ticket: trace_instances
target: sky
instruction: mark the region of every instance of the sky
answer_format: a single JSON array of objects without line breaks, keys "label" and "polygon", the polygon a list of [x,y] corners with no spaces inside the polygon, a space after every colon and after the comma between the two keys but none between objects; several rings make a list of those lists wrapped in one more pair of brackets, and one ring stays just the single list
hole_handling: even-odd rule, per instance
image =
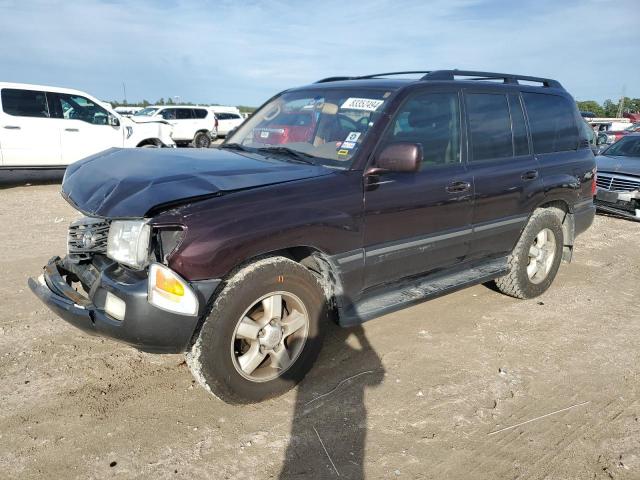
[{"label": "sky", "polygon": [[77,88],[104,100],[122,100],[124,82],[128,101],[154,101],[162,97],[191,102],[257,106],[281,90],[336,75],[358,75],[401,70],[461,69],[504,72],[557,78],[577,100],[617,98],[622,94],[640,98],[640,0],[371,0],[277,1],[208,0],[0,0],[0,81],[23,82]]}]

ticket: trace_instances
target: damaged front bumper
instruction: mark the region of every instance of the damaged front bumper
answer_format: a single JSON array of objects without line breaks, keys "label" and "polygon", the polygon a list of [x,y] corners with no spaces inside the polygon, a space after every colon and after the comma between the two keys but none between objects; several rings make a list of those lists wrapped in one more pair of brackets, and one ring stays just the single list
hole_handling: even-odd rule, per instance
[{"label": "damaged front bumper", "polygon": [[[51,259],[37,279],[29,278],[28,283],[31,290],[46,306],[63,319],[87,333],[110,337],[126,343],[143,351],[158,353],[177,353],[186,351],[190,346],[193,335],[210,299],[221,280],[208,280],[189,282],[198,297],[200,305],[198,315],[194,316],[181,315],[160,309],[147,302],[148,279],[146,271],[139,272],[124,268],[103,256],[96,255],[90,262],[79,263],[57,257]],[[111,316],[104,310],[108,294],[116,296],[126,307],[122,321]],[[80,282],[86,292],[86,296],[69,285],[73,282]]]},{"label": "damaged front bumper", "polygon": [[606,212],[622,216],[636,221],[640,221],[640,190],[628,191],[612,191],[601,188],[598,188],[596,193],[595,202],[597,209]]}]

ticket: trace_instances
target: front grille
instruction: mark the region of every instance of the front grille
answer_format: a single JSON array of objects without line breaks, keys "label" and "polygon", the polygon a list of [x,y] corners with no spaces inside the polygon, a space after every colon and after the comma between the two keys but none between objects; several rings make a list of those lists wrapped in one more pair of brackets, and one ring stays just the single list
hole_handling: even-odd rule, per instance
[{"label": "front grille", "polygon": [[68,231],[68,254],[85,259],[96,253],[106,254],[109,229],[109,222],[103,219],[90,217],[84,217],[70,224]]},{"label": "front grille", "polygon": [[597,177],[597,186],[603,189],[613,191],[632,191],[640,189],[640,178],[627,176],[615,175],[605,175],[598,172]]}]

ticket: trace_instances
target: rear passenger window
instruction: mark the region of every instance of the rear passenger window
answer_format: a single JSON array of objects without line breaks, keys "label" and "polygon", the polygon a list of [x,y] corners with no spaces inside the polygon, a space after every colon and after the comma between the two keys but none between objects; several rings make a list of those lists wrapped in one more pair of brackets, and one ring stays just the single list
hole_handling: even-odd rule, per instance
[{"label": "rear passenger window", "polygon": [[456,163],[460,163],[460,119],[458,93],[452,92],[450,93],[426,93],[416,94],[409,98],[400,109],[391,127],[385,137],[385,143],[408,142],[421,144],[423,149],[423,157],[422,168]]},{"label": "rear passenger window", "polygon": [[217,114],[216,114],[219,120],[226,120],[230,119],[229,114],[223,113],[219,113]]},{"label": "rear passenger window", "polygon": [[184,108],[180,108],[182,109],[176,109],[176,119],[192,119],[192,109]]},{"label": "rear passenger window", "polygon": [[530,153],[526,129],[526,124],[519,96],[515,94],[509,94],[509,104],[510,108],[513,132],[513,137],[514,155],[518,156],[521,155],[527,155]]},{"label": "rear passenger window", "polygon": [[555,95],[531,93],[523,93],[523,97],[528,116],[532,139],[535,153],[540,154],[573,150],[577,149],[578,143],[578,130],[576,125],[574,108],[566,98]]},{"label": "rear passenger window", "polygon": [[207,110],[203,109],[193,109],[194,117],[194,118],[199,119],[203,119],[207,117]]},{"label": "rear passenger window", "polygon": [[2,89],[1,96],[3,111],[9,115],[29,117],[41,117],[46,118],[50,117],[46,96],[45,92],[29,90],[9,89]]},{"label": "rear passenger window", "polygon": [[466,94],[466,104],[469,123],[469,129],[472,151],[472,161],[480,161],[504,158],[513,156],[513,148],[510,115],[506,95],[498,94]]}]

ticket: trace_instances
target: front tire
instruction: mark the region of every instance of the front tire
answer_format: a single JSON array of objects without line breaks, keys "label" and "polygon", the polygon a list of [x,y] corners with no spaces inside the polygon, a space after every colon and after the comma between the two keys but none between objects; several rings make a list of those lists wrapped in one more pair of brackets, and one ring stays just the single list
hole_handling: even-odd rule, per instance
[{"label": "front tire", "polygon": [[495,284],[502,293],[516,298],[525,299],[533,298],[542,294],[549,288],[557,273],[561,261],[563,245],[563,236],[562,223],[559,216],[551,209],[539,209],[534,212],[509,258],[510,273],[495,280]]},{"label": "front tire", "polygon": [[194,148],[209,148],[211,144],[211,139],[208,133],[206,132],[198,132],[194,137],[193,144]]},{"label": "front tire", "polygon": [[191,350],[187,355],[187,362],[194,376],[207,390],[228,403],[254,403],[282,394],[300,382],[311,368],[320,351],[325,328],[328,324],[327,302],[322,288],[313,273],[296,262],[283,257],[271,257],[256,261],[238,270],[229,280],[214,302]]}]

